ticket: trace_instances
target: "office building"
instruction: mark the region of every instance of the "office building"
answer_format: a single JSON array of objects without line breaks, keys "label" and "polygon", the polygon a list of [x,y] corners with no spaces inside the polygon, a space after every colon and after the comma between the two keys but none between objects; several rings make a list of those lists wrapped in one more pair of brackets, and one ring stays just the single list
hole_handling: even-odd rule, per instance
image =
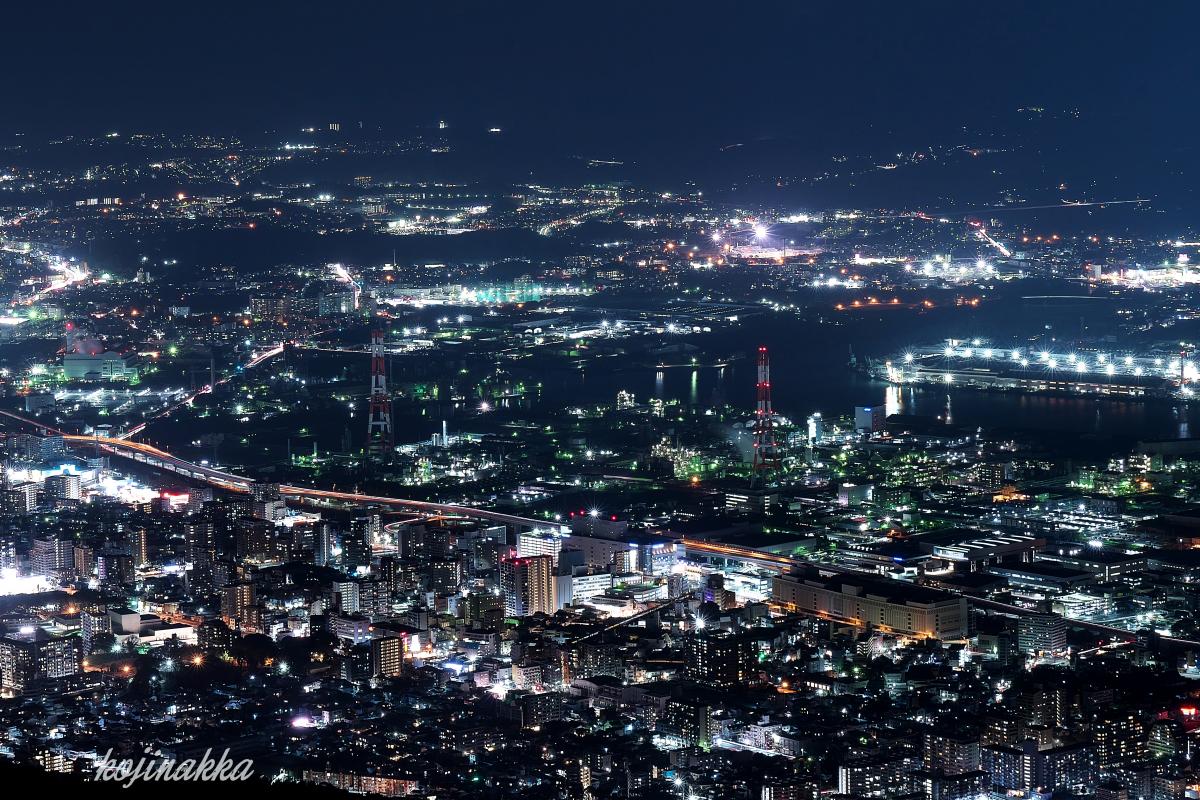
[{"label": "office building", "polygon": [[501,592],[504,599],[506,616],[525,616],[538,613],[553,614],[555,610],[553,568],[551,555],[541,555],[523,558],[513,557],[502,559],[500,567]]},{"label": "office building", "polygon": [[1046,613],[1023,615],[1018,621],[1018,647],[1021,652],[1034,655],[1051,654],[1064,654],[1067,649],[1067,622],[1061,615]]},{"label": "office building", "polygon": [[0,689],[9,696],[22,694],[30,689],[34,683],[41,680],[61,678],[77,674],[81,668],[81,640],[74,636],[54,636],[39,627],[30,625],[0,636]]},{"label": "office building", "polygon": [[743,685],[751,681],[752,648],[750,640],[744,635],[721,631],[698,633],[685,639],[686,677],[697,682],[720,687]]},{"label": "office building", "polygon": [[342,535],[342,542],[341,565],[344,572],[351,574],[368,570],[371,564],[371,545],[378,517],[374,516],[352,518],[348,529]]},{"label": "office building", "polygon": [[565,537],[545,531],[523,531],[517,534],[517,555],[521,558],[542,555],[547,555],[551,557],[553,566],[557,566],[559,554],[562,548]]},{"label": "office building", "polygon": [[817,569],[810,568],[773,578],[772,600],[788,611],[811,614],[835,621],[923,638],[962,639],[969,635],[969,609],[965,598],[946,592],[899,582],[851,575],[822,577]]},{"label": "office building", "polygon": [[256,594],[254,585],[246,580],[229,585],[223,588],[221,594],[221,615],[236,625],[241,625],[247,620],[250,609],[254,607],[256,600]]},{"label": "office building", "polygon": [[45,492],[48,497],[58,500],[69,500],[76,501],[80,500],[82,495],[81,480],[80,476],[72,473],[65,473],[46,477],[44,481]]},{"label": "office building", "polygon": [[404,662],[404,638],[397,636],[385,636],[371,639],[370,647],[371,674],[376,677],[397,677],[402,673]]},{"label": "office building", "polygon": [[980,748],[980,768],[989,774],[992,790],[1004,792],[1022,792],[1037,788],[1070,790],[1078,792],[1088,791],[1094,785],[1097,775],[1094,749],[1087,742],[1041,748],[1034,739],[1026,739],[1018,745],[987,745]]}]

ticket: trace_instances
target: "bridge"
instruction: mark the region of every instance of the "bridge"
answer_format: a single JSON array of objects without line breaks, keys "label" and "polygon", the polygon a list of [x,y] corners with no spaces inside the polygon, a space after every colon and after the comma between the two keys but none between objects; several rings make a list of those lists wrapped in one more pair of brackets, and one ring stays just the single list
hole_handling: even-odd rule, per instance
[{"label": "bridge", "polygon": [[250,479],[219,469],[186,461],[177,457],[166,451],[145,443],[122,439],[71,434],[60,434],[68,444],[79,447],[94,446],[107,453],[124,457],[155,468],[175,473],[189,479],[198,480],[218,488],[241,493],[250,493],[255,482]]},{"label": "bridge", "polygon": [[[95,446],[107,453],[129,459],[225,490],[241,493],[251,492],[256,481],[221,469],[187,461],[159,448],[144,443],[120,439],[68,434],[63,434],[64,441],[76,446]],[[305,500],[340,502],[349,504],[386,506],[434,514],[454,516],[530,529],[557,528],[556,524],[536,519],[470,506],[414,500],[354,492],[337,491],[305,486],[283,484],[279,486],[280,493],[285,496]]]},{"label": "bridge", "polygon": [[680,543],[684,546],[686,556],[690,558],[719,558],[751,564],[755,566],[783,571],[806,565],[811,566],[815,565],[791,557],[743,546],[731,545],[719,542],[683,538]]},{"label": "bridge", "polygon": [[[40,433],[62,436],[65,442],[74,447],[94,447],[106,453],[131,460],[224,490],[244,494],[252,492],[255,480],[228,471],[188,461],[152,445],[127,439],[70,434],[38,421],[1,409],[0,415],[37,429]],[[355,492],[329,490],[313,487],[285,484],[278,487],[282,495],[302,500],[336,502],[358,505],[385,506],[445,516],[454,516],[507,525],[522,529],[562,529],[557,523],[471,506],[415,500]]]},{"label": "bridge", "polygon": [[[77,447],[98,447],[103,451],[233,492],[250,493],[256,482],[244,476],[181,459],[166,451],[144,443],[121,439],[70,434],[11,412],[0,410],[1,415],[63,437],[66,442]],[[280,494],[304,500],[329,501],[360,505],[386,506],[430,514],[455,516],[534,530],[561,527],[544,521],[476,507],[339,491],[292,485],[279,485]],[[841,574],[865,576],[873,573],[814,562],[737,545],[683,538],[681,542],[688,556],[736,560],[782,571],[807,567]],[[972,607],[1009,616],[1029,616],[1038,613],[1033,610],[989,599],[961,595]],[[1129,642],[1137,641],[1138,633],[1100,623],[1067,618],[1068,625]],[[1159,635],[1158,641],[1180,647],[1200,650],[1200,641]],[[616,627],[644,617],[666,604],[657,604],[610,627]],[[589,638],[604,631],[596,631],[583,638]]]}]

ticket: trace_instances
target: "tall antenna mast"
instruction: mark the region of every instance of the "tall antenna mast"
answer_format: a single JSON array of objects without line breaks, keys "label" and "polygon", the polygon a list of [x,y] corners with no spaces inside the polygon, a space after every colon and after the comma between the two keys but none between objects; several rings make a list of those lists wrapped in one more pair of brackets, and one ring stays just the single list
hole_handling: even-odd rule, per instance
[{"label": "tall antenna mast", "polygon": [[775,438],[774,427],[774,418],[771,395],[769,355],[766,346],[760,346],[758,350],[757,369],[757,395],[756,414],[753,438],[753,481],[757,483],[765,479],[768,474],[778,469],[780,465],[780,455]]},{"label": "tall antenna mast", "polygon": [[371,336],[371,391],[369,401],[367,450],[370,457],[379,458],[386,456],[391,451],[393,444],[393,434],[391,420],[391,401],[387,391],[387,380],[382,330],[374,330]]}]

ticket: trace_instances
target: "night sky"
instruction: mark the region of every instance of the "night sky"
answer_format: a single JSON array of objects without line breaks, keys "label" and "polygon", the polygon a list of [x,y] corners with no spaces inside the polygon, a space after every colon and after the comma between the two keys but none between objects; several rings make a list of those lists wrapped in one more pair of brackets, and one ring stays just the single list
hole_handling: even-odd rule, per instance
[{"label": "night sky", "polygon": [[879,128],[938,132],[1031,105],[1078,109],[1114,126],[1191,126],[1197,121],[1196,26],[1200,13],[1192,3],[648,3],[413,3],[48,3],[11,5],[5,10],[3,120],[5,129],[88,132],[108,128],[182,129],[223,132],[362,119],[373,125],[428,123],[438,118],[589,139],[645,143],[797,134],[815,127],[851,138]]}]

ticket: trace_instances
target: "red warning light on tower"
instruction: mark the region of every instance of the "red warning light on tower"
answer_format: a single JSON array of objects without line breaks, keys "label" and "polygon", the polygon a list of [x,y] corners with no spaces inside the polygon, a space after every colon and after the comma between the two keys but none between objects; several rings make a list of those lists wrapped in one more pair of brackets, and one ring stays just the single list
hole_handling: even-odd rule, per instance
[{"label": "red warning light on tower", "polygon": [[759,346],[758,352],[756,416],[753,437],[753,472],[756,480],[779,468],[781,461],[780,453],[775,438],[775,423],[771,395],[769,355],[766,346]]},{"label": "red warning light on tower", "polygon": [[386,384],[386,371],[382,332],[377,330],[372,332],[371,347],[371,389],[369,405],[367,450],[370,457],[381,457],[390,452],[393,446],[393,433],[391,419],[391,401]]}]

